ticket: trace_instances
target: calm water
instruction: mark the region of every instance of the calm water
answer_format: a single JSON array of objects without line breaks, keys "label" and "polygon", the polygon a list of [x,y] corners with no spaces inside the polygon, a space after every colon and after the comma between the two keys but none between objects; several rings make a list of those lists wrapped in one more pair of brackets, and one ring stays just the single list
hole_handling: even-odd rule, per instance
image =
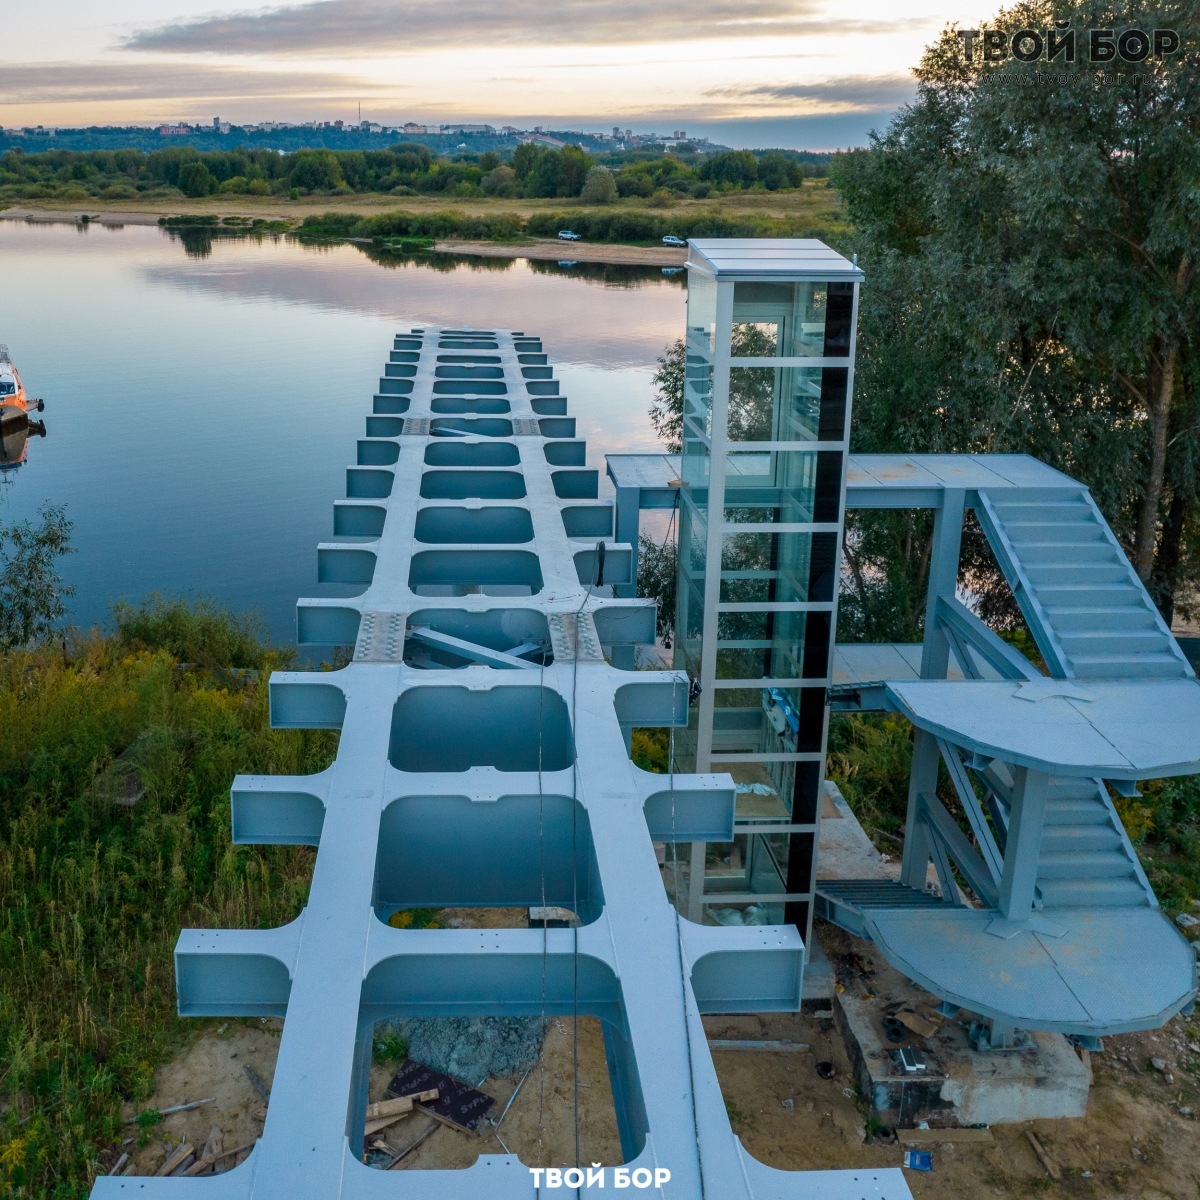
[{"label": "calm water", "polygon": [[294,641],[294,602],[300,594],[316,595],[316,543],[332,536],[332,513],[395,331],[426,323],[510,327],[541,335],[589,450],[589,463],[603,468],[603,454],[660,449],[647,417],[655,359],[683,330],[685,295],[679,282],[648,269],[608,270],[625,278],[604,280],[595,266],[536,268],[524,260],[374,261],[355,246],[311,249],[287,241],[217,240],[203,257],[155,227],[91,228],[0,221],[0,342],[7,343],[30,394],[46,398],[47,439],[31,441],[27,464],[0,479],[0,523],[31,517],[44,502],[65,503],[75,524],[75,553],[64,561],[63,576],[77,588],[71,617],[84,626],[103,620],[116,598],[136,599],[151,591],[209,593],[237,608],[259,607],[276,641]]}]

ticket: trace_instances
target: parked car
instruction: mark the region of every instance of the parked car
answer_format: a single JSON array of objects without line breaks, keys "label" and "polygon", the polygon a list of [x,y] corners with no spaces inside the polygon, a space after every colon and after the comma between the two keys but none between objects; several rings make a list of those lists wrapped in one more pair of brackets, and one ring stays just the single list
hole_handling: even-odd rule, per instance
[{"label": "parked car", "polygon": [[683,247],[687,245],[686,241],[673,235],[667,235],[662,238],[663,245],[678,247]]},{"label": "parked car", "polygon": [[582,236],[577,233],[570,230],[560,230],[557,235],[560,240],[571,241],[575,241],[582,240]]}]

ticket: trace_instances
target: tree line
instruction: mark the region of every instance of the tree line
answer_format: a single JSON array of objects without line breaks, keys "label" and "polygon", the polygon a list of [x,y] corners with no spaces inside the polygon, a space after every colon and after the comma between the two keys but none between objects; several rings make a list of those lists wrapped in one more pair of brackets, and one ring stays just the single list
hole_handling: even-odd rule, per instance
[{"label": "tree line", "polygon": [[505,158],[495,151],[450,157],[438,155],[422,144],[401,142],[385,150],[347,151],[318,148],[283,154],[269,148],[201,152],[187,145],[146,152],[134,149],[84,151],[54,150],[30,154],[17,147],[0,156],[0,197],[22,199],[47,197],[129,199],[148,193],[177,191],[195,199],[222,193],[269,195],[347,194],[373,192],[401,195],[438,194],[455,197],[582,198],[591,177],[595,203],[631,197],[672,199],[757,188],[773,191],[801,187],[805,178],[826,173],[826,163],[783,151],[730,151],[707,155],[661,155],[647,159],[618,155],[594,157],[572,143],[559,148],[536,143],[521,144]]}]

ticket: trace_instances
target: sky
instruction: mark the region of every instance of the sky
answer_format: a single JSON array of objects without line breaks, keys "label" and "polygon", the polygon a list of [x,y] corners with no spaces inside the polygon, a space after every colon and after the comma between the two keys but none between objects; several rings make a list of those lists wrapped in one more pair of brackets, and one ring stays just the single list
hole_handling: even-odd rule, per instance
[{"label": "sky", "polygon": [[818,150],[860,145],[915,93],[910,69],[946,23],[975,24],[986,14],[931,0],[688,0],[313,0],[256,7],[254,1],[190,0],[48,0],[42,5],[13,5],[5,15],[5,67],[0,73],[0,125],[141,124],[160,121],[356,120],[358,116],[385,124],[465,120],[533,127],[670,133],[677,129],[739,147],[785,147]]}]

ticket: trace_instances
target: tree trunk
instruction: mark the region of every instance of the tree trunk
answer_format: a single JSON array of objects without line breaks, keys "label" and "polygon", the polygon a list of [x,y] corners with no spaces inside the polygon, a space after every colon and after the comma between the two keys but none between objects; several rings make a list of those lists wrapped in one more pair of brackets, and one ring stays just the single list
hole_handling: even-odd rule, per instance
[{"label": "tree trunk", "polygon": [[1152,595],[1165,622],[1170,627],[1173,620],[1174,596],[1178,580],[1183,535],[1188,509],[1188,505],[1181,490],[1176,488],[1173,494],[1163,526],[1161,539],[1158,549],[1155,577]]},{"label": "tree trunk", "polygon": [[1150,470],[1139,509],[1136,544],[1136,570],[1143,583],[1149,583],[1154,561],[1159,507],[1161,502],[1164,482],[1171,403],[1174,388],[1179,344],[1173,340],[1167,345],[1163,359],[1161,376],[1156,394],[1152,394],[1148,415],[1151,440],[1151,457]]}]

